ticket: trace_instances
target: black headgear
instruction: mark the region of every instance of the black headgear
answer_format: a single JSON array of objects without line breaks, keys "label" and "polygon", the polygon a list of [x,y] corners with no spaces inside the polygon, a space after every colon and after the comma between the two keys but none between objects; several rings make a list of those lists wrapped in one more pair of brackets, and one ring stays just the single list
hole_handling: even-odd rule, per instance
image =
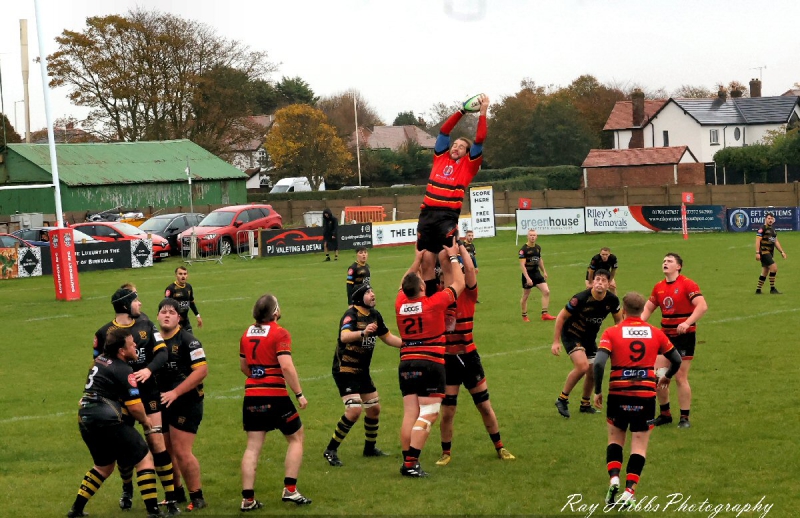
[{"label": "black headgear", "polygon": [[139,297],[135,291],[125,288],[119,288],[112,296],[111,301],[116,314],[126,314],[130,315],[132,302],[136,300]]},{"label": "black headgear", "polygon": [[364,297],[368,291],[372,289],[369,284],[362,284],[353,292],[352,297],[352,304],[358,306],[367,307],[364,301]]},{"label": "black headgear", "polygon": [[169,306],[175,309],[176,312],[180,313],[180,304],[175,299],[167,297],[160,302],[158,306],[159,313],[161,309],[166,306]]}]

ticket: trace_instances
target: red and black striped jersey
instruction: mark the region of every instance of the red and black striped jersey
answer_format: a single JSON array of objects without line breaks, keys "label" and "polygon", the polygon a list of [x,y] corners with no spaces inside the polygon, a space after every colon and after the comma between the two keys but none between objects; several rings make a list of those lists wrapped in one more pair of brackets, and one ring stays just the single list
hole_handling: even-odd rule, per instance
[{"label": "red and black striped jersey", "polygon": [[401,290],[398,294],[395,304],[397,324],[402,341],[400,356],[400,361],[421,360],[444,364],[445,340],[445,312],[450,305],[456,302],[457,296],[452,287],[448,287],[430,297],[421,296],[410,300]]},{"label": "red and black striped jersey", "polygon": [[240,358],[245,359],[250,372],[245,383],[245,396],[288,396],[285,379],[278,359],[279,355],[291,355],[291,338],[289,332],[275,322],[271,322],[265,325],[252,324],[244,333],[240,341]]},{"label": "red and black striped jersey", "polygon": [[461,295],[458,297],[456,311],[456,322],[454,331],[447,331],[445,335],[446,343],[445,354],[457,354],[468,353],[476,350],[473,335],[474,316],[478,297],[478,290],[477,285],[473,289],[465,288]]},{"label": "red and black striped jersey", "polygon": [[479,170],[483,159],[483,154],[473,158],[468,155],[454,161],[450,156],[450,150],[446,149],[443,153],[435,155],[433,162],[433,167],[429,179],[425,196],[421,208],[442,209],[448,209],[460,213],[462,207],[465,190]]},{"label": "red and black striped jersey", "polygon": [[[691,316],[695,308],[692,302],[696,297],[703,296],[697,284],[683,275],[679,275],[675,281],[670,282],[663,280],[656,284],[648,300],[659,307],[662,313],[661,326],[662,330],[669,336],[677,336],[677,327]],[[696,325],[692,324],[686,332],[696,333]]]},{"label": "red and black striped jersey", "polygon": [[654,371],[655,360],[659,354],[666,354],[674,348],[667,336],[660,330],[636,317],[630,317],[604,331],[598,349],[607,351],[610,355],[611,369],[608,394],[646,398],[656,398],[656,377]]}]

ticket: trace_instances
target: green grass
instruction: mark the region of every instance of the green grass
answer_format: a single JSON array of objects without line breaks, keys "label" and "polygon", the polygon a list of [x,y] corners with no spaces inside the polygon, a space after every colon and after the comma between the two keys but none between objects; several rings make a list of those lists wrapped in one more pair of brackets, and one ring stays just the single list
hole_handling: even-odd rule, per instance
[{"label": "green grass", "polygon": [[[570,368],[568,356],[552,357],[552,322],[522,323],[519,314],[520,276],[513,233],[478,241],[480,304],[477,309],[475,339],[485,365],[492,400],[505,444],[517,456],[516,462],[499,462],[470,398],[463,390],[457,417],[451,464],[439,469],[433,464],[439,453],[438,427],[433,433],[422,455],[422,466],[433,475],[427,481],[400,478],[399,425],[403,406],[395,373],[398,361],[397,349],[380,346],[373,357],[373,378],[383,399],[379,446],[394,455],[384,459],[362,459],[363,424],[357,424],[339,450],[344,467],[331,469],[321,455],[343,408],[330,373],[338,321],[345,309],[345,270],[354,257],[344,253],[338,262],[323,263],[321,254],[248,261],[229,259],[222,265],[208,263],[190,265],[190,282],[194,285],[205,326],[195,334],[203,342],[210,363],[204,417],[195,447],[210,508],[202,516],[236,516],[240,499],[240,463],[246,436],[241,429],[242,376],[238,368],[238,338],[249,323],[255,299],[268,290],[278,296],[284,316],[281,322],[293,335],[294,357],[310,407],[300,414],[307,430],[304,464],[298,487],[315,501],[301,510],[280,502],[285,441],[277,431],[269,434],[259,467],[256,494],[267,506],[256,514],[571,515],[569,508],[562,510],[571,494],[582,494],[584,504],[600,503],[608,480],[605,471],[606,424],[602,416],[577,415],[566,421],[557,414],[553,403]],[[551,312],[556,313],[573,293],[583,289],[584,270],[592,254],[607,245],[620,258],[619,293],[633,290],[648,294],[661,275],[662,255],[675,250],[685,258],[685,273],[699,283],[710,309],[698,326],[698,348],[691,375],[693,398],[692,429],[679,431],[675,426],[654,430],[638,495],[656,498],[662,509],[669,495],[678,491],[700,503],[707,498],[711,504],[755,504],[762,496],[774,506],[769,516],[793,516],[799,467],[796,438],[798,271],[794,265],[800,256],[800,234],[782,233],[780,238],[791,259],[779,262],[778,285],[786,294],[753,296],[760,267],[753,257],[754,235],[694,234],[687,242],[675,234],[540,236],[551,289]],[[69,303],[55,302],[51,277],[0,282],[3,345],[0,345],[0,514],[4,516],[59,516],[68,511],[83,473],[92,465],[77,429],[76,410],[92,353],[89,352],[94,331],[113,317],[110,296],[123,281],[137,284],[146,312],[153,316],[178,260],[172,259],[143,270],[92,272],[80,276],[83,300]],[[369,252],[377,303],[391,329],[397,330],[392,316],[394,293],[412,257],[411,246],[376,249]],[[114,474],[86,509],[92,516],[118,516],[119,478]],[[529,303],[532,316],[540,309],[536,290]],[[134,502],[135,516],[144,511],[140,500]]]}]

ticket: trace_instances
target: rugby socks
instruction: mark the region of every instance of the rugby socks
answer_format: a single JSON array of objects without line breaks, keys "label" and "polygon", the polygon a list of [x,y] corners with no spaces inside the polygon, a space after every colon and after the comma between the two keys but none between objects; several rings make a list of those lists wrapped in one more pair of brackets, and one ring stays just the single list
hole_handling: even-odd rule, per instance
[{"label": "rugby socks", "polygon": [[688,409],[681,409],[680,412],[680,419],[683,420],[687,420],[688,422],[689,418],[690,410]]},{"label": "rugby socks", "polygon": [[634,494],[645,464],[645,457],[638,454],[631,454],[626,467],[626,491],[632,494]]},{"label": "rugby socks", "polygon": [[180,485],[175,484],[176,481],[173,479],[175,501],[178,503],[182,503],[187,502],[187,499],[184,487]]},{"label": "rugby socks", "polygon": [[568,402],[569,398],[569,393],[566,393],[562,391],[560,395],[558,397],[559,400],[563,401]]},{"label": "rugby socks", "polygon": [[154,469],[145,469],[143,470],[137,471],[136,475],[138,487],[148,513],[153,514],[157,514],[159,513],[157,496],[158,497],[156,481],[156,473]]},{"label": "rugby socks", "polygon": [[242,490],[241,494],[242,494],[243,499],[248,500],[253,500],[254,498],[254,489],[250,489],[248,490]]},{"label": "rugby socks", "polygon": [[623,448],[621,444],[612,443],[607,446],[607,470],[610,478],[618,477],[620,473],[623,459]]},{"label": "rugby socks", "polygon": [[200,500],[204,499],[203,493],[202,489],[198,489],[197,491],[191,491],[189,492],[189,496],[191,500],[195,500],[200,499]]},{"label": "rugby socks", "polygon": [[160,452],[153,455],[157,475],[165,492],[165,498],[167,501],[171,501],[175,500],[173,464],[172,465],[171,457],[167,450]]},{"label": "rugby socks", "polygon": [[504,447],[499,431],[496,433],[491,433],[489,434],[490,438],[492,441],[496,450],[498,451]]},{"label": "rugby socks", "polygon": [[86,504],[99,490],[105,479],[99,472],[92,468],[85,475],[78,491],[78,494],[72,507],[72,509],[78,512],[82,512]]},{"label": "rugby socks", "polygon": [[582,397],[581,400],[580,406],[583,407],[590,407],[590,398],[586,397]]},{"label": "rugby socks", "polygon": [[[760,275],[758,281],[757,286],[757,290],[761,290],[766,280],[766,277],[762,275]],[[770,280],[774,285],[774,278]]]},{"label": "rugby socks", "polygon": [[295,493],[297,484],[297,480],[298,479],[294,478],[285,477],[284,480],[284,485],[287,491],[291,493]]},{"label": "rugby socks", "polygon": [[775,283],[777,272],[770,272],[769,274],[769,278],[771,290],[775,288]]},{"label": "rugby socks", "polygon": [[[344,440],[354,424],[354,421],[350,421],[344,414],[338,422],[333,435],[326,449],[329,450],[337,450],[342,441]],[[377,436],[377,429],[376,431],[376,438]],[[365,422],[365,428],[366,426],[366,420]]]},{"label": "rugby socks", "polygon": [[134,467],[126,467],[118,466],[120,476],[122,480],[123,486],[123,492],[133,495],[133,487],[132,480]]},{"label": "rugby socks", "polygon": [[364,420],[365,438],[365,442],[364,451],[367,452],[373,451],[375,447],[378,435],[379,425],[379,421],[377,418],[373,418],[365,417]]},{"label": "rugby socks", "polygon": [[661,404],[660,407],[660,414],[667,417],[671,417],[670,407],[670,403],[665,403],[667,404]]},{"label": "rugby socks", "polygon": [[418,462],[420,454],[421,454],[421,450],[413,447],[409,447],[408,451],[406,453],[404,460],[404,466],[407,468],[411,468],[415,467]]},{"label": "rugby socks", "polygon": [[548,308],[546,307],[542,307],[541,312],[542,315],[544,315],[548,314]]},{"label": "rugby socks", "polygon": [[442,450],[442,454],[451,455],[452,441],[446,442],[442,441],[441,444]]}]

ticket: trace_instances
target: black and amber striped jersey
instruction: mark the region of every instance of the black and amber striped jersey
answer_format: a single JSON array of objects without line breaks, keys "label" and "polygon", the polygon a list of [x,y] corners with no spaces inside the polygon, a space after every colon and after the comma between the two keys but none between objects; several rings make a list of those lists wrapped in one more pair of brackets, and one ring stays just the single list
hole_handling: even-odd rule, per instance
[{"label": "black and amber striped jersey", "polygon": [[520,247],[519,254],[518,253],[519,259],[525,259],[525,268],[530,272],[538,271],[541,258],[541,248],[537,243],[530,247],[527,242]]},{"label": "black and amber striped jersey", "polygon": [[607,291],[602,299],[595,299],[590,288],[574,295],[564,308],[570,314],[562,328],[562,336],[583,341],[594,343],[603,321],[610,314],[617,314],[621,310],[619,298],[614,294]]},{"label": "black and amber striped jersey", "polygon": [[586,278],[588,281],[591,275],[598,270],[602,269],[606,270],[610,273],[612,278],[615,276],[615,271],[618,267],[618,263],[617,258],[614,254],[610,254],[606,260],[603,260],[601,254],[597,254],[593,256],[587,269]]},{"label": "black and amber striped jersey", "polygon": [[604,331],[598,348],[609,353],[612,367],[609,384],[609,395],[615,395],[648,398],[656,397],[656,379],[654,367],[657,356],[669,353],[674,348],[666,335],[660,330],[636,317],[630,317]]},{"label": "black and amber striped jersey", "polygon": [[776,231],[772,225],[763,225],[757,232],[757,236],[761,238],[759,254],[767,254],[774,255],[774,250],[777,237]]},{"label": "black and amber striped jersey", "polygon": [[194,291],[191,284],[187,283],[182,285],[174,282],[165,289],[165,297],[174,299],[178,302],[180,307],[179,311],[181,327],[187,327],[189,324],[188,314],[190,310],[196,315],[199,313],[195,304]]},{"label": "black and amber striped jersey", "polygon": [[126,413],[122,407],[141,403],[140,393],[131,366],[125,362],[116,358],[110,359],[100,354],[94,361],[86,380],[78,414],[80,422],[87,426],[109,426],[123,423],[123,417]]},{"label": "black and amber striped jersey", "polygon": [[270,397],[283,396],[288,396],[285,379],[278,358],[282,355],[291,355],[291,337],[287,330],[283,328],[276,322],[271,322],[263,325],[253,324],[245,331],[240,341],[240,359],[245,361],[250,372],[245,383],[245,396],[266,396]]},{"label": "black and amber striped jersey", "polygon": [[[194,370],[203,365],[207,365],[207,361],[202,344],[189,332],[179,327],[169,336],[165,336],[165,343],[168,354],[168,359],[165,367],[158,374],[157,378],[159,390],[165,392],[172,390],[182,383]],[[193,396],[202,399],[204,394],[202,382],[197,387],[182,396]]]},{"label": "black and amber striped jersey", "polygon": [[359,287],[364,284],[370,284],[370,269],[368,263],[362,265],[357,262],[353,262],[350,266],[347,271],[346,286],[348,303],[352,303],[352,293]]},{"label": "black and amber striped jersey", "polygon": [[119,324],[116,320],[110,322],[103,326],[95,333],[93,349],[93,354],[95,358],[102,353],[108,331],[113,328],[128,328],[131,332],[138,351],[138,360],[129,363],[135,372],[146,367],[155,373],[160,369],[163,364],[159,361],[157,365],[151,365],[156,353],[160,350],[165,348],[164,341],[159,331],[150,319],[137,317],[132,324],[126,325]]},{"label": "black and amber striped jersey", "polygon": [[351,307],[344,313],[339,326],[339,337],[343,330],[358,332],[362,331],[373,322],[377,324],[377,329],[373,336],[366,336],[354,342],[344,343],[337,338],[337,347],[334,355],[332,369],[332,373],[357,374],[368,374],[377,338],[386,335],[389,331],[380,313],[372,307],[365,312],[363,307]]}]

